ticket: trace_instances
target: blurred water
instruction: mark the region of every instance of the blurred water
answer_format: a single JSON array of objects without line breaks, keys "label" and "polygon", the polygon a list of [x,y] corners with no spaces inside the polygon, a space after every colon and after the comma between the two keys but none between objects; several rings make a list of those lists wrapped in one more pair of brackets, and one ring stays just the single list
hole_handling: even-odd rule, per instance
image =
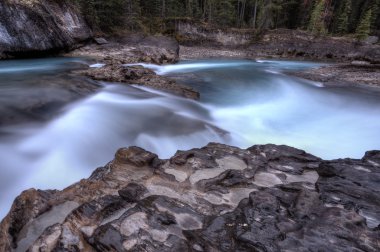
[{"label": "blurred water", "polygon": [[[320,64],[307,62],[269,61],[208,60],[182,62],[176,65],[165,66],[145,65],[158,73],[172,76],[200,91],[201,101],[193,101],[149,89],[109,83],[103,83],[104,87],[96,93],[86,98],[67,105],[63,110],[57,111],[50,121],[30,124],[22,124],[0,128],[0,198],[0,217],[8,211],[12,200],[22,191],[31,187],[46,189],[61,189],[87,176],[97,167],[105,164],[110,161],[117,148],[136,145],[157,153],[162,158],[167,158],[174,154],[176,150],[200,147],[212,141],[246,147],[256,144],[272,143],[289,145],[303,149],[324,158],[361,157],[367,149],[380,149],[380,102],[378,94],[359,89],[326,88],[319,84],[286,76],[281,72],[315,67]],[[41,71],[47,71],[51,74],[67,70],[67,59],[34,61],[34,71],[17,70],[17,64],[11,65],[0,63],[0,106],[6,106],[11,100],[22,103],[27,90],[33,90],[29,83],[37,83],[40,90],[44,90],[45,78],[40,79]],[[7,99],[1,95],[6,88],[13,87],[12,94],[21,93],[20,98]],[[8,78],[1,78],[7,68],[19,73],[13,75],[7,72]],[[47,95],[60,95],[57,90],[50,90]],[[32,68],[19,63],[20,69]],[[60,78],[57,74],[52,79]]]}]

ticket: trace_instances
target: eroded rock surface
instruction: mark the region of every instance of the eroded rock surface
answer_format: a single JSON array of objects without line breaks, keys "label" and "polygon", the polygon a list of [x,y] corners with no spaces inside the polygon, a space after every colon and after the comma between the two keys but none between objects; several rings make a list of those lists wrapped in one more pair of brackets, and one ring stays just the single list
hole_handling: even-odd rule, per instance
[{"label": "eroded rock surface", "polygon": [[35,56],[40,56],[44,53],[51,53],[73,48],[79,43],[88,39],[92,36],[92,32],[81,15],[74,6],[71,1],[63,0],[7,0],[0,2],[0,58]]},{"label": "eroded rock surface", "polygon": [[117,82],[140,85],[160,90],[191,99],[199,99],[199,93],[191,88],[178,83],[174,80],[166,77],[158,75],[153,71],[133,64],[140,63],[167,64],[178,62],[179,56],[179,44],[175,39],[163,36],[147,36],[140,34],[130,34],[118,38],[114,38],[106,44],[90,44],[74,51],[68,54],[68,56],[83,57],[89,57],[102,64],[101,67],[94,67],[77,72],[78,73],[93,79],[111,82]]},{"label": "eroded rock surface", "polygon": [[[177,152],[170,160],[161,160],[154,154],[137,147],[120,149],[112,162],[96,170],[91,177],[60,191],[26,191],[16,199],[10,213],[1,223],[0,246],[1,251],[60,251],[380,251],[380,195],[379,191],[380,175],[380,151],[367,152],[361,161],[351,159],[324,161],[303,151],[289,147],[272,145],[254,146],[245,150],[220,144],[210,144],[204,148]],[[56,222],[51,221],[52,214],[57,216]]]}]

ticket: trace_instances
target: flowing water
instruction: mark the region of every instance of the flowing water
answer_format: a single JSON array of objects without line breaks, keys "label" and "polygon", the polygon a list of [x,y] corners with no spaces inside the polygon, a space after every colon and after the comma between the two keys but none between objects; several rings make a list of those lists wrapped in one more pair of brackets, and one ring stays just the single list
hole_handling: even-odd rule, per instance
[{"label": "flowing water", "polygon": [[325,87],[321,84],[302,80],[287,76],[283,72],[320,66],[319,64],[307,62],[274,61],[212,60],[182,62],[176,65],[163,66],[145,65],[160,74],[171,76],[201,92],[201,101],[189,100],[145,88],[140,88],[113,83],[100,83],[101,87],[97,92],[74,102],[59,101],[62,106],[53,106],[66,92],[61,82],[62,78],[68,78],[64,73],[82,60],[62,58],[24,61],[0,62],[0,105],[5,108],[15,104],[28,104],[28,97],[42,95],[51,100],[52,110],[48,106],[33,112],[41,117],[13,125],[5,125],[0,128],[0,217],[4,216],[9,209],[12,201],[21,191],[32,187],[43,189],[61,189],[91,174],[94,169],[109,162],[118,148],[127,146],[136,145],[156,153],[162,158],[168,158],[177,150],[204,146],[209,142],[220,142],[245,148],[255,144],[275,143],[294,146],[326,159],[350,157],[359,158],[368,150],[380,148],[380,94],[362,89]]}]

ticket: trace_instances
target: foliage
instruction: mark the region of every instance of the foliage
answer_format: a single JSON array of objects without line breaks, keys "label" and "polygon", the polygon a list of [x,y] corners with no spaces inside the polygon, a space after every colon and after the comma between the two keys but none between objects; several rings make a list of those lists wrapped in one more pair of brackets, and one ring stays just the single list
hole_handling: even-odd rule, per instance
[{"label": "foliage", "polygon": [[308,30],[314,33],[319,35],[324,34],[326,33],[325,18],[324,20],[325,15],[326,1],[324,0],[318,0],[315,4],[315,5],[311,14],[311,16],[308,27]]},{"label": "foliage", "polygon": [[229,27],[250,28],[261,30],[281,28],[299,29],[308,29],[316,34],[323,34],[327,32],[342,34],[355,33],[365,14],[366,10],[371,9],[371,32],[380,31],[379,8],[379,0],[71,0],[77,3],[89,23],[96,29],[107,32],[121,28],[135,31],[140,30],[152,32],[162,32],[166,30],[165,24],[167,19],[185,19],[206,23],[223,28]]},{"label": "foliage", "polygon": [[356,36],[358,40],[363,40],[367,38],[370,33],[371,27],[372,10],[370,8],[365,14],[361,20],[357,28],[356,32]]},{"label": "foliage", "polygon": [[343,7],[340,14],[338,18],[338,23],[337,27],[336,32],[340,34],[345,34],[348,32],[349,26],[349,17],[351,13],[351,0],[346,0],[344,3]]}]

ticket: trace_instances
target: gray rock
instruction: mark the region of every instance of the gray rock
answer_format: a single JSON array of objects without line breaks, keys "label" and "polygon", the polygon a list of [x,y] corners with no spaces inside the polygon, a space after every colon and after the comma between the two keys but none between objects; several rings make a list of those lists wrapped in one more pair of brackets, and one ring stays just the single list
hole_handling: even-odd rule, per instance
[{"label": "gray rock", "polygon": [[[0,225],[0,251],[7,251],[16,246],[20,236],[30,242],[30,251],[75,251],[85,248],[89,251],[307,251],[379,251],[380,219],[380,194],[378,186],[380,181],[380,151],[369,151],[361,160],[351,159],[324,161],[301,150],[285,146],[268,145],[254,146],[245,150],[225,145],[212,143],[203,148],[179,152],[169,160],[158,160],[157,156],[140,148],[134,147],[120,149],[99,180],[95,175],[61,191],[47,192],[27,191],[17,198],[10,213]],[[65,222],[47,227],[39,237],[28,227],[37,221],[44,224],[44,216],[50,216],[55,207],[74,200],[82,205],[60,217]]]},{"label": "gray rock", "polygon": [[109,43],[105,38],[99,37],[101,38],[94,38],[94,41],[99,45],[108,44]]},{"label": "gray rock", "polygon": [[79,43],[88,39],[92,36],[92,32],[81,15],[70,1],[64,0],[42,0],[38,1],[0,1],[0,58],[16,57],[37,56],[44,54],[57,52],[61,50],[69,49],[74,47]]},{"label": "gray rock", "polygon": [[375,36],[368,36],[370,37],[366,37],[368,38],[364,40],[363,43],[368,44],[375,44],[379,42],[379,37]]},{"label": "gray rock", "polygon": [[371,65],[371,63],[367,61],[353,61],[352,60],[351,65],[356,66],[367,66]]}]

